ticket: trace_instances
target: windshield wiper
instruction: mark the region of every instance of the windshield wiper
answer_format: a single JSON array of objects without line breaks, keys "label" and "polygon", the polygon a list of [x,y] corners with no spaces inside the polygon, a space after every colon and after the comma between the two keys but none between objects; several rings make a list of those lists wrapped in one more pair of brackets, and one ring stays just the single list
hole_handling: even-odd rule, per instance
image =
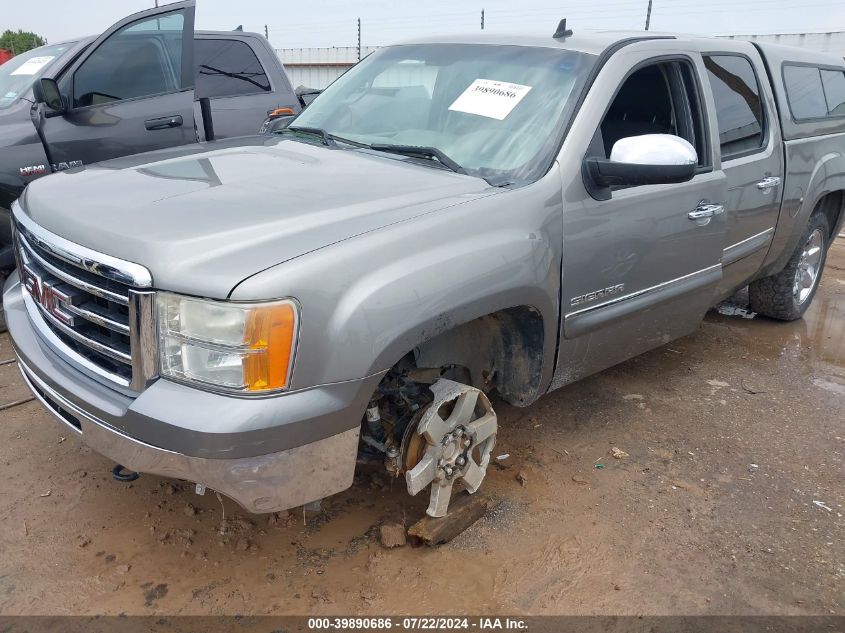
[{"label": "windshield wiper", "polygon": [[296,133],[297,132],[311,134],[320,137],[324,144],[331,147],[336,147],[337,144],[333,136],[323,129],[314,127],[298,126],[294,126],[285,128],[278,133],[292,132]]},{"label": "windshield wiper", "polygon": [[434,147],[404,145],[384,144],[377,143],[369,145],[370,149],[377,151],[389,152],[403,155],[413,157],[423,158],[436,161],[456,173],[464,174],[467,172],[456,162],[439,149]]},{"label": "windshield wiper", "polygon": [[332,134],[321,128],[302,126],[290,126],[276,132],[278,134],[282,134],[288,131],[296,133],[298,132],[315,135],[320,137],[324,144],[330,147],[337,148],[338,142],[360,148],[369,148],[369,145]]},{"label": "windshield wiper", "polygon": [[287,132],[311,134],[319,137],[326,146],[337,148],[339,142],[356,147],[378,151],[394,153],[410,157],[434,160],[455,173],[466,174],[466,170],[438,148],[433,147],[377,143],[369,144],[348,139],[332,134],[321,128],[302,126],[291,126],[276,132],[280,134]]}]

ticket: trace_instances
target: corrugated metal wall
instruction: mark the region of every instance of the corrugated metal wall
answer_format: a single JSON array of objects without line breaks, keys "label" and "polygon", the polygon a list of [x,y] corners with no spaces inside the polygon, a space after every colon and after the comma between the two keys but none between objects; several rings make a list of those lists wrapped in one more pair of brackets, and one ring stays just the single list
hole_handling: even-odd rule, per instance
[{"label": "corrugated metal wall", "polygon": [[[330,48],[306,48],[276,49],[277,54],[284,65],[294,87],[303,86],[321,89],[326,87],[358,61],[357,47],[332,47]],[[362,47],[361,52],[362,58],[379,48],[377,47]]]},{"label": "corrugated metal wall", "polygon": [[731,39],[755,40],[790,46],[794,46],[834,54],[841,57],[845,57],[845,32],[829,32],[827,33],[806,33],[759,35],[732,35],[727,37]]}]

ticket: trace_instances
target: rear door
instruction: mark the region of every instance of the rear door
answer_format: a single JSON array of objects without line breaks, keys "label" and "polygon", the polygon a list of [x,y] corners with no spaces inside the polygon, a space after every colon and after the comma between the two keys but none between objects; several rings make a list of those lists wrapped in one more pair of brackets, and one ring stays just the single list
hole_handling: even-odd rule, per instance
[{"label": "rear door", "polygon": [[207,97],[210,101],[215,138],[257,134],[262,123],[269,113],[277,108],[290,108],[295,113],[300,111],[299,103],[275,54],[264,39],[256,35],[237,33],[228,34],[212,33],[197,34],[195,42],[196,99]]},{"label": "rear door", "polygon": [[727,178],[726,225],[722,257],[723,277],[717,292],[717,299],[724,298],[743,285],[760,269],[774,234],[782,199],[783,153],[773,96],[767,83],[763,83],[756,68],[763,69],[757,50],[751,49],[747,53],[733,52],[709,52],[703,54],[709,86],[713,97],[718,127],[717,153],[720,157],[721,168]]},{"label": "rear door", "polygon": [[58,169],[81,162],[85,164],[131,154],[195,142],[196,135],[193,111],[194,93],[193,57],[194,0],[189,0],[135,14],[117,23],[95,40],[85,53],[57,78],[61,91],[69,105],[67,113],[45,119],[43,131]]}]

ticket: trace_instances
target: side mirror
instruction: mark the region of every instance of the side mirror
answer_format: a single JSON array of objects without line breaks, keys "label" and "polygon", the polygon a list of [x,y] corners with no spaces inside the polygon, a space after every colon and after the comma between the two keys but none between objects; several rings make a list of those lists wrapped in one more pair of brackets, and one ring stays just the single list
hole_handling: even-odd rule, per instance
[{"label": "side mirror", "polygon": [[52,111],[52,115],[63,114],[66,110],[66,106],[56,81],[51,78],[41,78],[33,85],[33,93],[37,103],[43,103]]},{"label": "side mirror", "polygon": [[259,134],[271,134],[279,130],[286,128],[296,117],[292,108],[278,108],[268,113],[267,117],[262,124],[259,130]]},{"label": "side mirror", "polygon": [[623,138],[617,141],[612,148],[610,159],[600,158],[586,158],[583,167],[585,184],[592,197],[601,200],[610,199],[610,187],[679,183],[689,181],[695,174],[698,158],[695,148],[686,140],[676,136],[667,134],[648,134]]}]

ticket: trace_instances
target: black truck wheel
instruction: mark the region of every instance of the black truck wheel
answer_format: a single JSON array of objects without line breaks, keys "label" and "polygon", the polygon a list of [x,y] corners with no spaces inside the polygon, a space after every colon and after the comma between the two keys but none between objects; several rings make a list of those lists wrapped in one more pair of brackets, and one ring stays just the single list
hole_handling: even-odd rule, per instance
[{"label": "black truck wheel", "polygon": [[811,217],[805,230],[792,256],[784,268],[777,274],[756,280],[749,285],[750,309],[765,316],[786,321],[796,320],[802,316],[811,303],[818,287],[826,259],[830,230],[827,218],[822,212],[816,212]]}]

